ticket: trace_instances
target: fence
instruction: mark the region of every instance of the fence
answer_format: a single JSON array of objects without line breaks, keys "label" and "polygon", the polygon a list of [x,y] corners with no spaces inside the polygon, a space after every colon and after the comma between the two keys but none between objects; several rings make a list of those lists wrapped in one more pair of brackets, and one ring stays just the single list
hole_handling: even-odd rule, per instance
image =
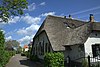
[{"label": "fence", "polygon": [[100,67],[100,57],[92,58],[94,57],[87,56],[89,57],[84,57],[78,58],[74,60],[71,60],[69,56],[68,55],[67,60],[65,63],[65,67]]}]

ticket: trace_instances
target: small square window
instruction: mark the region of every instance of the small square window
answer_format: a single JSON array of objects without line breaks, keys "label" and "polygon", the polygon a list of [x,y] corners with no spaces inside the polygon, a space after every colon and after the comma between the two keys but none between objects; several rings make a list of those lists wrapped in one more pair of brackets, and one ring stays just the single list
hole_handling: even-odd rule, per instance
[{"label": "small square window", "polygon": [[100,44],[94,44],[93,46],[92,44],[92,49],[93,57],[95,57],[100,56]]},{"label": "small square window", "polygon": [[64,49],[71,51],[72,50],[70,46],[66,46],[66,48]]}]

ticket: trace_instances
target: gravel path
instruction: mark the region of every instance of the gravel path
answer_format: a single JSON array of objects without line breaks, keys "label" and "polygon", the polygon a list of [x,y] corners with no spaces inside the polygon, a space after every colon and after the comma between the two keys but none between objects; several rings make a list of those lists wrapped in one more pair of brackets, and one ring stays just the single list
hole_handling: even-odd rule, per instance
[{"label": "gravel path", "polygon": [[21,54],[15,54],[17,55],[13,56],[7,64],[6,67],[43,67],[39,65],[41,64],[40,63],[34,62],[29,60],[24,56],[19,55]]}]

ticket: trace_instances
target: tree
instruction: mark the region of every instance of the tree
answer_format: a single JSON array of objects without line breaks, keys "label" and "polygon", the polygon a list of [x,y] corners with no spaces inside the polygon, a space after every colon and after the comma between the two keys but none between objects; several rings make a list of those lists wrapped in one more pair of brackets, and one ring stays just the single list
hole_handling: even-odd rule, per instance
[{"label": "tree", "polygon": [[17,49],[17,53],[21,53],[22,51],[22,47],[20,45]]},{"label": "tree", "polygon": [[11,50],[13,49],[11,48],[17,48],[15,49],[19,48],[20,43],[18,41],[14,40],[10,40],[6,42],[5,43],[6,49]]},{"label": "tree", "polygon": [[0,22],[8,22],[8,20],[12,17],[10,16],[15,16],[22,15],[24,13],[23,10],[28,8],[27,5],[28,4],[27,0],[0,0]]}]

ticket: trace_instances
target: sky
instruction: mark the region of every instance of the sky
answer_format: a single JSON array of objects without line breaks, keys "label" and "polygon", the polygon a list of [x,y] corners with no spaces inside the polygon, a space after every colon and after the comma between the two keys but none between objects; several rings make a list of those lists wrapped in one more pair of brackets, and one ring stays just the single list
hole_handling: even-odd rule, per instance
[{"label": "sky", "polygon": [[0,27],[4,32],[6,41],[11,40],[16,40],[21,43],[19,44],[22,46],[28,44],[32,41],[33,38],[40,26],[43,22],[43,21],[46,17],[48,15],[66,16],[68,17],[69,14],[72,15],[72,18],[85,21],[89,21],[89,14],[93,14],[94,16],[95,21],[99,22],[100,20],[100,0],[27,0],[28,2],[28,9],[24,9],[24,15],[20,16],[15,16],[14,18],[10,19],[8,23],[0,23]]}]

